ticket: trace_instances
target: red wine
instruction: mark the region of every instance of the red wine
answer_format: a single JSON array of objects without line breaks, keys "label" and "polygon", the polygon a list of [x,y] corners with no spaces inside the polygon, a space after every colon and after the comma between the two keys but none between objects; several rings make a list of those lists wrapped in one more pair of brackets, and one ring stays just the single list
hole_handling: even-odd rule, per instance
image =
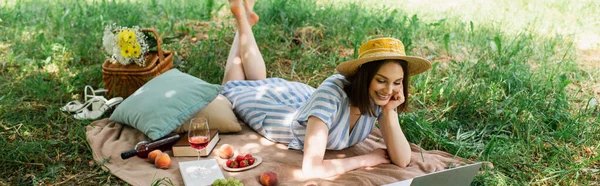
[{"label": "red wine", "polygon": [[181,136],[178,134],[170,134],[168,135],[155,141],[150,142],[144,141],[138,142],[134,148],[134,149],[127,151],[122,153],[121,156],[122,159],[126,159],[135,156],[137,156],[141,158],[147,158],[148,154],[152,151],[156,149],[160,149],[162,151],[170,150],[171,148],[177,141]]},{"label": "red wine", "polygon": [[199,150],[201,150],[205,148],[208,144],[209,142],[209,138],[202,136],[194,136],[196,137],[189,138],[188,141],[192,148]]}]

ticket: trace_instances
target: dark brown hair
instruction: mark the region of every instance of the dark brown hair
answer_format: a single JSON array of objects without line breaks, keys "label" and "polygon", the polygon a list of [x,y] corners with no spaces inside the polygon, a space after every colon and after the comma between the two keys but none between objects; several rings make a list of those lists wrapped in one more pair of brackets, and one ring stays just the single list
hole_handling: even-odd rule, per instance
[{"label": "dark brown hair", "polygon": [[400,64],[404,72],[403,85],[403,91],[405,99],[404,103],[397,107],[397,111],[398,113],[407,111],[408,107],[409,96],[409,78],[407,66],[407,62],[403,60],[379,60],[362,64],[354,75],[350,76],[345,76],[345,79],[350,82],[344,86],[344,91],[349,98],[350,104],[359,108],[361,114],[368,114],[371,116],[376,116],[376,114],[373,106],[373,102],[370,97],[369,92],[370,83],[371,83],[375,75],[379,70],[383,64],[390,62],[395,62]]}]

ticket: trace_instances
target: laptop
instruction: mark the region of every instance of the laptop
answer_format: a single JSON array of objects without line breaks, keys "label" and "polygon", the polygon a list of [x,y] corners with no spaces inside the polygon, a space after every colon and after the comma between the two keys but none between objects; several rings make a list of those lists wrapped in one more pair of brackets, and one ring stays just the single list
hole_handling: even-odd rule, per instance
[{"label": "laptop", "polygon": [[431,173],[410,179],[384,185],[382,186],[436,186],[440,185],[447,186],[469,186],[475,177],[481,167],[481,163],[476,163],[474,164],[466,165]]}]

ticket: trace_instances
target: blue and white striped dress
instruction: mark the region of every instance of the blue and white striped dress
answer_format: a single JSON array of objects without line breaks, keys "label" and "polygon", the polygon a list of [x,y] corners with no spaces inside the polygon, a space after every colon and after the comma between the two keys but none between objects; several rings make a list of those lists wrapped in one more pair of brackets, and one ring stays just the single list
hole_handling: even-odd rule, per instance
[{"label": "blue and white striped dress", "polygon": [[307,120],[311,116],[317,117],[324,121],[329,129],[328,139],[326,148],[332,150],[344,149],[363,141],[369,134],[381,112],[381,106],[374,105],[377,116],[361,115],[351,133],[350,130],[350,106],[348,98],[342,87],[347,82],[342,75],[337,74],[329,77],[316,89],[302,83],[289,81],[279,78],[269,78],[262,80],[242,80],[230,81],[225,84],[221,92],[225,96],[232,102],[234,113],[257,132],[269,140],[288,144],[288,149],[303,150]]}]

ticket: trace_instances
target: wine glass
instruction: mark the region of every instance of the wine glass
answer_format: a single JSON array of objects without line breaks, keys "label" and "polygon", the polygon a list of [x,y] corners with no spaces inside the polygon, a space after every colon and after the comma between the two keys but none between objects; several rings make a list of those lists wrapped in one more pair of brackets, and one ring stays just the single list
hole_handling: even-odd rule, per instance
[{"label": "wine glass", "polygon": [[204,168],[206,167],[201,166],[200,161],[200,151],[204,149],[208,144],[210,140],[210,134],[209,129],[208,122],[206,118],[194,118],[190,120],[188,134],[188,141],[192,148],[196,149],[198,153],[198,164],[199,162],[198,168],[194,171],[189,174],[193,177],[203,177],[205,175],[210,173],[210,169]]}]

